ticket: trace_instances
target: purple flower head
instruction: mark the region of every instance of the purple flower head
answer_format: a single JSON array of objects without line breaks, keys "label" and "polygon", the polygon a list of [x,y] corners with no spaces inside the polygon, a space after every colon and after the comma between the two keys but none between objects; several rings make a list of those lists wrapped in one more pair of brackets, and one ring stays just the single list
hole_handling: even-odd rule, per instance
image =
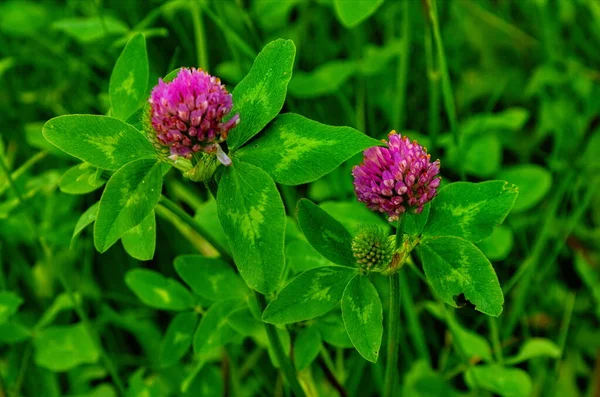
[{"label": "purple flower head", "polygon": [[160,78],[158,84],[153,89],[149,100],[150,106],[150,122],[155,132],[158,143],[169,148],[172,157],[182,156],[189,158],[196,152],[217,153],[220,157],[224,155],[218,143],[225,141],[230,130],[239,124],[239,114],[235,115],[224,123],[223,118],[232,110],[232,96],[221,83],[219,78],[212,76],[202,70],[191,68],[181,68],[177,75],[171,82],[166,83]]},{"label": "purple flower head", "polygon": [[362,164],[353,168],[354,184],[355,190],[358,200],[366,204],[368,208],[387,214],[390,222],[398,220],[401,215],[409,209],[419,214],[425,204],[435,197],[440,183],[439,171],[440,163],[438,159],[432,163],[425,149],[415,141],[411,142],[406,136],[402,137],[393,130],[389,135],[389,140],[386,147],[373,147],[364,151],[364,160]]}]

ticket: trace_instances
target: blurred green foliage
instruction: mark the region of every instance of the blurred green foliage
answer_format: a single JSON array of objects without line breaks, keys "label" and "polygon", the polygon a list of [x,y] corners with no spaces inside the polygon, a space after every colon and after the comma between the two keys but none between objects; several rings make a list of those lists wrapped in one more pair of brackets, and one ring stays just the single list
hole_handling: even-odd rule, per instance
[{"label": "blurred green foliage", "polygon": [[[155,256],[142,263],[130,255],[147,259],[149,250],[135,254],[136,242],[117,244],[103,254],[96,253],[88,224],[93,220],[99,189],[108,176],[80,166],[41,137],[42,124],[53,116],[77,113],[107,114],[109,81],[114,64],[130,37],[144,33],[150,60],[149,87],[178,66],[199,66],[220,77],[231,88],[242,79],[261,47],[275,38],[291,38],[297,47],[294,71],[284,108],[328,125],[350,126],[381,140],[392,128],[427,146],[433,158],[441,158],[444,181],[502,179],[520,186],[518,199],[504,226],[478,245],[494,262],[506,298],[502,317],[488,320],[467,307],[456,310],[440,305],[416,272],[403,273],[400,378],[403,395],[539,395],[592,396],[600,392],[600,113],[600,2],[593,0],[440,0],[437,9],[449,79],[443,88],[444,74],[429,15],[429,1],[405,0],[366,1],[360,6],[341,0],[183,0],[158,1],[7,0],[0,3],[0,160],[11,177],[0,171],[0,395],[51,396],[116,396],[126,390],[127,396],[216,395],[265,396],[284,395],[283,380],[271,363],[264,333],[252,311],[218,303],[205,313],[200,309],[216,299],[195,295],[200,313],[218,323],[225,313],[233,313],[210,341],[220,346],[197,358],[185,353],[191,344],[207,342],[181,339],[169,328],[194,329],[198,318],[191,312],[175,316],[144,305],[160,299],[160,291],[147,296],[143,286],[129,284],[125,275],[131,268],[178,291],[182,306],[190,306],[189,291],[175,279],[174,257],[185,254],[215,255],[214,247],[164,207],[157,207]],[[376,396],[383,379],[383,363],[369,364],[353,349],[336,310],[307,324],[281,332],[288,349],[291,335],[302,382],[313,395]],[[350,169],[361,160],[358,155],[322,179],[295,188],[281,187],[288,215],[295,216],[295,203],[300,196],[313,199],[354,233],[364,222],[386,224],[354,201]],[[166,176],[163,192],[191,212],[215,242],[227,247],[213,204],[203,186],[183,180],[172,171]],[[288,266],[296,272],[323,265],[325,261],[306,242],[289,217],[286,249]],[[386,285],[376,285],[384,298]],[[89,218],[78,221],[87,209]],[[220,349],[223,340],[234,342]]]}]

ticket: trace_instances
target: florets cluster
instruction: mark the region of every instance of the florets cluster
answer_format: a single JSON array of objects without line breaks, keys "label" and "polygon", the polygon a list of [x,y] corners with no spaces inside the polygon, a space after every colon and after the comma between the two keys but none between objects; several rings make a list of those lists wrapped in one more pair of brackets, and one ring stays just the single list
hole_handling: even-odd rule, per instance
[{"label": "florets cluster", "polygon": [[232,96],[218,78],[210,75],[202,70],[191,68],[181,68],[177,75],[172,81],[167,83],[160,79],[158,85],[153,88],[149,101],[150,105],[150,121],[159,144],[169,148],[171,156],[175,157],[180,156],[190,158],[193,153],[201,151],[208,153],[214,153],[219,151],[218,143],[225,141],[230,130],[236,127],[239,122],[239,114],[235,115],[227,121],[223,121],[224,117],[229,114],[232,108]]},{"label": "florets cluster", "polygon": [[440,167],[439,159],[431,163],[430,156],[424,148],[415,141],[411,142],[407,137],[403,137],[394,131],[389,134],[389,141],[385,142],[388,147],[373,147],[365,150],[363,163],[353,168],[354,183],[355,191],[359,201],[366,203],[367,207],[375,211],[386,213],[390,222],[395,221],[406,211],[411,210],[417,213],[421,212],[425,204],[435,197],[440,183],[439,171]]}]

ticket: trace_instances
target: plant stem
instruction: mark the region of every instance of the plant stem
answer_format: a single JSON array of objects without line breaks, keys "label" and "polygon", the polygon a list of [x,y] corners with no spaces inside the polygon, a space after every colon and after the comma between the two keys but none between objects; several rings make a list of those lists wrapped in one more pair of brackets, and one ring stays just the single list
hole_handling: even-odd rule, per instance
[{"label": "plant stem", "polygon": [[400,306],[400,297],[399,274],[397,273],[389,276],[390,284],[390,303],[388,323],[388,346],[384,385],[383,397],[391,397],[394,395],[394,391],[396,380],[398,361],[398,354],[399,348],[398,344],[399,334]]},{"label": "plant stem", "polygon": [[179,217],[183,221],[186,223],[218,251],[224,260],[230,263],[233,263],[233,259],[219,242],[212,237],[195,219],[188,214],[175,203],[166,197],[161,195],[159,202],[167,209]]},{"label": "plant stem", "polygon": [[[296,376],[296,372],[290,359],[286,355],[274,325],[267,323],[263,323],[267,332],[269,342],[274,352],[281,369],[295,397],[304,397],[306,396]],[[266,300],[264,296],[258,292],[255,291],[255,295],[258,306],[261,313],[266,309]]]},{"label": "plant stem", "polygon": [[208,55],[207,55],[205,38],[204,27],[202,19],[202,13],[201,8],[199,2],[201,0],[195,0],[191,3],[195,40],[197,59],[197,63],[199,67],[205,70],[208,70]]},{"label": "plant stem", "polygon": [[256,55],[256,53],[248,43],[243,39],[233,30],[220,18],[216,15],[205,5],[203,5],[203,10],[208,17],[220,28],[225,35],[229,37],[244,54],[250,58],[254,58]]},{"label": "plant stem", "polygon": [[493,344],[493,349],[497,362],[501,365],[503,365],[503,361],[502,348],[499,335],[498,324],[497,325],[498,319],[494,317],[489,317],[488,320],[492,342]]},{"label": "plant stem", "polygon": [[[426,0],[428,16],[430,21],[433,33],[433,38],[436,44],[438,63],[441,74],[442,92],[446,112],[453,136],[454,144],[458,150],[458,157],[461,158],[461,152],[458,126],[456,110],[452,87],[446,59],[442,37],[440,32],[437,11],[436,0]],[[463,161],[459,162],[461,178],[463,180],[465,179]]]},{"label": "plant stem", "polygon": [[431,367],[431,361],[430,356],[426,342],[424,338],[425,333],[424,333],[415,308],[414,303],[409,284],[406,276],[404,273],[400,273],[401,300],[405,309],[405,315],[408,324],[409,330],[420,359],[426,361]]},{"label": "plant stem", "polygon": [[404,129],[405,125],[407,111],[406,106],[406,97],[407,77],[409,64],[410,54],[411,29],[410,22],[410,4],[413,0],[405,0],[402,23],[401,51],[399,56],[396,80],[396,100],[394,108],[394,115],[393,128],[400,130]]}]

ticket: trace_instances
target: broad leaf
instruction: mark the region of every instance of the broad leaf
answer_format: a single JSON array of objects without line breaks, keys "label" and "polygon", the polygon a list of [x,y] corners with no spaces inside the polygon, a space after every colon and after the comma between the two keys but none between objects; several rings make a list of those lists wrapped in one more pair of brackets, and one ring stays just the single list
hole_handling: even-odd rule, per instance
[{"label": "broad leaf", "polygon": [[465,374],[466,383],[474,390],[483,389],[504,397],[527,397],[531,395],[532,387],[532,382],[530,377],[527,372],[517,368],[506,368],[499,365],[480,365],[471,367]]},{"label": "broad leaf", "polygon": [[223,346],[236,338],[239,334],[228,324],[228,316],[241,307],[242,303],[238,300],[225,300],[214,303],[204,315],[195,333],[193,343],[193,349],[195,354],[207,353],[216,348]]},{"label": "broad leaf", "polygon": [[217,201],[219,220],[226,234],[237,266],[246,283],[252,288],[264,294],[272,292],[278,287],[282,277],[285,265],[284,258],[284,241],[286,220],[284,207],[281,198],[273,181],[263,170],[253,165],[237,161],[231,167],[227,167],[220,181],[217,196]]},{"label": "broad leaf", "polygon": [[351,28],[356,26],[362,22],[370,16],[383,4],[384,0],[362,0],[358,1],[354,0],[334,0],[335,10],[338,18],[346,28]]},{"label": "broad leaf", "polygon": [[356,267],[356,261],[352,253],[351,243],[352,237],[348,231],[337,221],[322,209],[307,199],[301,199],[298,203],[298,222],[305,236],[314,249],[326,258],[337,264],[352,267]]},{"label": "broad leaf", "polygon": [[189,291],[177,281],[163,276],[159,273],[145,269],[134,269],[127,272],[125,276],[125,282],[128,286],[143,303],[154,308],[168,310],[185,310],[193,306],[193,300]]},{"label": "broad leaf", "polygon": [[514,365],[538,357],[560,358],[561,354],[561,348],[549,339],[541,338],[530,338],[522,344],[518,353],[515,356],[504,359],[507,365]]},{"label": "broad leaf", "polygon": [[458,307],[455,300],[461,293],[469,301],[476,306],[477,310],[492,316],[500,316],[504,299],[498,279],[490,262],[480,250],[470,242],[457,237],[432,237],[422,240],[419,250],[422,258],[424,271],[434,291],[439,298],[451,306]]},{"label": "broad leaf", "polygon": [[367,360],[373,362],[377,362],[383,334],[383,315],[381,302],[376,289],[366,276],[356,275],[348,284],[344,291],[341,303],[342,315],[345,327],[349,337],[357,351]]},{"label": "broad leaf", "polygon": [[432,203],[428,221],[423,232],[425,236],[453,236],[460,237],[473,242],[478,242],[493,234],[494,228],[502,223],[512,208],[518,193],[516,187],[503,181],[489,181],[480,183],[460,182],[452,183],[441,189]]},{"label": "broad leaf", "polygon": [[154,160],[144,160],[133,161],[120,169],[109,180],[101,198],[96,221],[94,225],[94,243],[97,250],[102,253],[109,248],[126,232],[141,223],[152,212],[160,197],[162,186],[162,178],[161,163]]},{"label": "broad leaf", "polygon": [[316,327],[310,326],[299,332],[294,342],[294,363],[297,370],[300,371],[310,366],[310,365],[317,357],[322,347],[322,342],[320,334]]},{"label": "broad leaf", "polygon": [[258,138],[239,150],[236,155],[239,159],[262,168],[271,175],[276,182],[288,185],[297,185],[311,182],[332,171],[342,163],[357,153],[369,147],[379,145],[380,142],[350,127],[338,127],[325,125],[293,113],[286,113],[278,116],[265,130]]},{"label": "broad leaf", "polygon": [[43,128],[43,134],[47,140],[65,152],[97,167],[108,170],[116,170],[128,163],[135,160],[156,158],[156,152],[152,145],[144,135],[132,126],[120,120],[106,116],[92,115],[66,115],[53,118],[46,123]]},{"label": "broad leaf", "polygon": [[100,170],[86,163],[82,163],[71,168],[62,176],[59,182],[59,187],[62,192],[69,194],[86,194],[95,190],[104,185],[105,181],[102,177]]},{"label": "broad leaf", "polygon": [[153,259],[156,246],[156,220],[154,211],[151,211],[150,213],[141,223],[124,233],[121,238],[124,249],[132,257],[141,261],[147,261]]},{"label": "broad leaf", "polygon": [[233,102],[234,106],[231,115],[240,114],[240,124],[231,131],[228,140],[228,145],[231,150],[235,150],[245,143],[265,127],[281,110],[285,101],[288,84],[291,78],[295,55],[295,44],[290,40],[278,39],[266,45],[256,58],[252,67],[247,75],[235,88],[233,92]]},{"label": "broad leaf", "polygon": [[175,364],[179,360],[187,353],[192,343],[194,331],[198,322],[198,315],[194,312],[184,312],[176,315],[168,326],[166,333],[160,347],[159,360],[162,366],[165,367]]},{"label": "broad leaf", "polygon": [[345,288],[349,281],[357,272],[353,269],[340,266],[327,266],[306,271],[295,278],[281,290],[275,299],[269,303],[263,314],[263,320],[268,323],[283,324],[299,322],[317,317],[326,313],[332,309],[340,302]]},{"label": "broad leaf", "polygon": [[231,267],[220,259],[216,258],[209,258],[199,255],[183,255],[177,257],[174,262],[175,269],[178,274],[191,288],[195,293],[207,299],[215,301],[237,298],[242,299],[248,291],[248,289],[239,275],[235,273]]},{"label": "broad leaf", "polygon": [[109,85],[109,95],[112,109],[112,113],[117,119],[125,120],[137,110],[142,104],[145,99],[149,76],[149,67],[144,34],[138,33],[131,38],[125,47],[117,60],[112,72]]},{"label": "broad leaf", "polygon": [[78,324],[69,326],[58,326],[47,328],[36,335],[34,339],[35,357],[35,363],[39,366],[54,372],[61,372],[70,370],[82,364],[91,364],[97,362],[100,355],[95,343],[82,323]]},{"label": "broad leaf", "polygon": [[16,312],[23,302],[23,299],[16,294],[12,292],[8,291],[0,291],[0,325],[4,322],[11,316]]},{"label": "broad leaf", "polygon": [[498,178],[505,180],[516,185],[519,190],[519,196],[515,202],[513,211],[516,213],[525,211],[532,208],[544,198],[550,190],[552,186],[552,174],[546,169],[538,165],[530,164],[523,164],[506,168],[498,174]]}]

